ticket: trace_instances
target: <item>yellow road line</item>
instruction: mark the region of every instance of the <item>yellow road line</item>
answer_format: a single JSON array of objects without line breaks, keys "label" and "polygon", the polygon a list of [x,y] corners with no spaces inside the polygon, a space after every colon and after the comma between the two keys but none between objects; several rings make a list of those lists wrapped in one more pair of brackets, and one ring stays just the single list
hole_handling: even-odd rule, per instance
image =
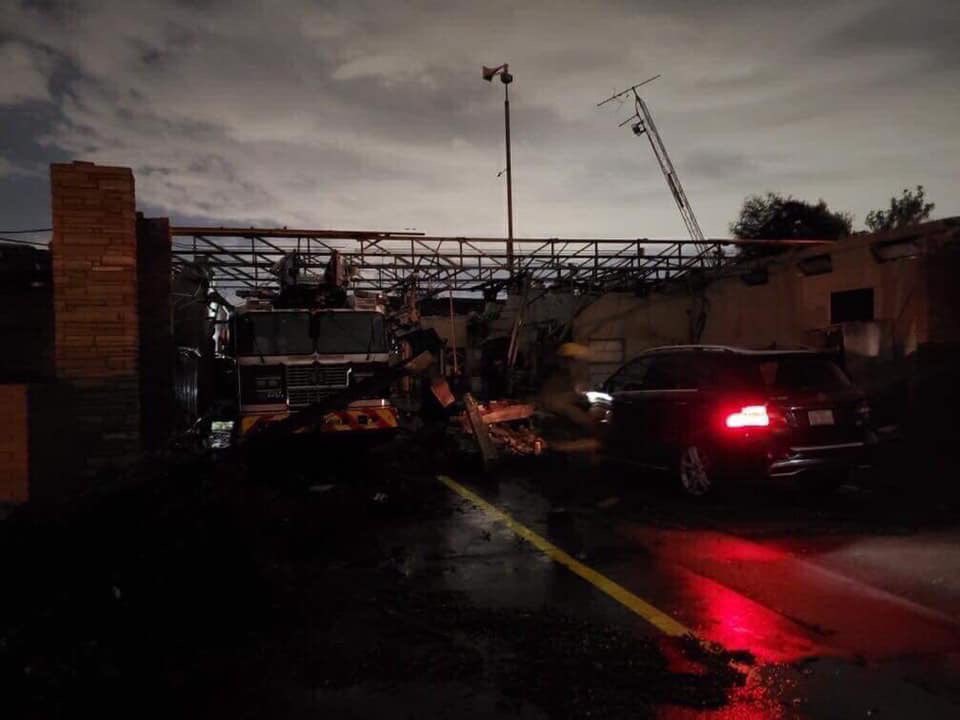
[{"label": "yellow road line", "polygon": [[503,522],[515,533],[544,553],[555,562],[565,567],[642,618],[665,634],[675,637],[693,635],[692,631],[657,608],[595,570],[577,560],[561,549],[517,521],[505,512],[496,507],[448,476],[438,475],[438,480],[450,489],[478,507],[488,515]]}]

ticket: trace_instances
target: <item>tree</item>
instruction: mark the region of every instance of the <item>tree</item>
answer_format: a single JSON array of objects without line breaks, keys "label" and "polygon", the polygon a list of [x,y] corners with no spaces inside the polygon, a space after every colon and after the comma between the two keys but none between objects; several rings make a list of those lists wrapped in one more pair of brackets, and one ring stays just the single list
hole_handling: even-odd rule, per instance
[{"label": "tree", "polygon": [[905,188],[899,198],[891,197],[889,210],[875,210],[868,213],[865,220],[866,226],[873,232],[885,231],[920,223],[927,220],[935,207],[935,203],[925,203],[925,192],[922,185],[917,185],[915,192]]},{"label": "tree", "polygon": [[[848,213],[831,211],[822,199],[815,204],[774,193],[768,193],[764,196],[754,195],[746,198],[737,220],[729,227],[734,236],[741,239],[763,239],[767,240],[800,239],[836,240],[851,235],[853,217]],[[747,257],[756,257],[781,252],[783,248],[770,245],[742,246],[741,255]]]}]

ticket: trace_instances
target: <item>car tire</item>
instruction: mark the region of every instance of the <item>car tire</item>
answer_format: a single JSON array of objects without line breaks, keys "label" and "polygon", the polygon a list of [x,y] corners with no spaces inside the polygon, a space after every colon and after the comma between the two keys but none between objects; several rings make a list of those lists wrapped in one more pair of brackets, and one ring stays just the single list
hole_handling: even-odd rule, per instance
[{"label": "car tire", "polygon": [[713,488],[713,480],[708,457],[699,445],[687,445],[680,453],[677,472],[681,488],[686,495],[696,497],[701,497],[710,493]]}]

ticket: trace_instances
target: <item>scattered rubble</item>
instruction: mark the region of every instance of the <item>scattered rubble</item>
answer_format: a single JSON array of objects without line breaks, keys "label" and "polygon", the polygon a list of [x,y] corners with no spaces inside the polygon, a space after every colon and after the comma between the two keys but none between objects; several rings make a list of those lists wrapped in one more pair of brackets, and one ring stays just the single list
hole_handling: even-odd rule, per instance
[{"label": "scattered rubble", "polygon": [[539,455],[547,448],[547,442],[530,426],[535,410],[532,405],[509,400],[496,400],[485,404],[477,403],[469,393],[464,396],[465,411],[457,418],[463,431],[475,437],[486,466],[498,459],[500,453],[507,453],[513,455]]}]

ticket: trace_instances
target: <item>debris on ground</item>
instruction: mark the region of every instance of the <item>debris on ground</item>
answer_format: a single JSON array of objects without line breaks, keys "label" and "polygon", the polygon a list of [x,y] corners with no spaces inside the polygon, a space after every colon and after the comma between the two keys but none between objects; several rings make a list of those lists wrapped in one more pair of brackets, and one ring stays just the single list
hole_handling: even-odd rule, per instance
[{"label": "debris on ground", "polygon": [[488,425],[531,418],[534,413],[533,405],[507,400],[497,400],[479,406],[481,417],[484,423]]},{"label": "debris on ground", "polygon": [[[475,437],[485,461],[488,456],[495,458],[501,453],[513,455],[540,455],[547,447],[546,441],[532,428],[531,423],[535,410],[533,405],[509,400],[496,400],[485,403],[477,403],[469,393],[464,396],[465,411],[458,418],[462,430]],[[485,438],[489,438],[494,449],[493,455],[483,448],[486,443]]]},{"label": "debris on ground", "polygon": [[489,427],[482,420],[482,414],[479,405],[470,393],[466,393],[463,398],[464,410],[460,421],[465,431],[473,436],[480,453],[484,468],[489,470],[499,458],[499,454],[490,434]]}]

